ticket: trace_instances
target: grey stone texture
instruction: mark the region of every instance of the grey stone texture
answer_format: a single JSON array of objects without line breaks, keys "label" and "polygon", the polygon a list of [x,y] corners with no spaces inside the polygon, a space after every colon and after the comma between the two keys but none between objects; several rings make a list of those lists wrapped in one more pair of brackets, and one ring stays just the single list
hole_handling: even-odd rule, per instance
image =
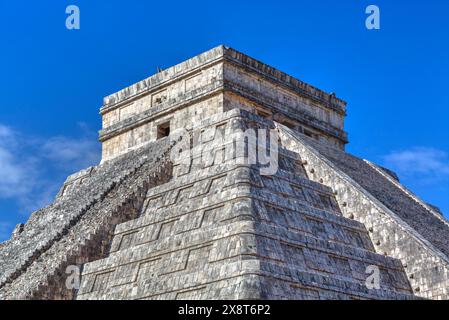
[{"label": "grey stone texture", "polygon": [[[348,141],[344,130],[345,102],[335,96],[324,92],[230,48],[219,46],[105,98],[101,111],[104,124],[99,136],[103,144],[103,158],[100,164],[70,176],[51,205],[32,214],[28,222],[17,227],[10,240],[0,245],[0,299],[390,299],[449,298],[448,223],[437,209],[425,203],[400,184],[396,175],[389,170],[346,153],[343,148]],[[250,129],[274,130],[279,136],[279,149],[276,154],[273,142],[266,146],[259,132],[256,140],[247,142],[248,151],[253,144],[276,157],[277,171],[272,175],[262,175],[263,164],[249,163],[235,154],[235,134]],[[69,265],[80,267],[80,289],[67,287]],[[380,289],[366,286],[369,266],[376,266],[380,272]],[[188,130],[187,138],[175,136],[178,129]],[[184,153],[193,146],[202,152]]]}]

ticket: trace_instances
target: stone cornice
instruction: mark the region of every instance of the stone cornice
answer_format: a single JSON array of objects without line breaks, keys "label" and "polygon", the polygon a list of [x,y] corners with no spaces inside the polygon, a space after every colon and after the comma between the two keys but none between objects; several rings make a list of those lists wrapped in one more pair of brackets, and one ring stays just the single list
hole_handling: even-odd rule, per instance
[{"label": "stone cornice", "polygon": [[295,93],[310,99],[315,102],[319,103],[321,105],[331,109],[340,114],[346,115],[346,102],[336,97],[335,94],[329,94],[315,87],[289,75],[277,69],[252,58],[231,48],[226,49],[225,60],[252,73],[255,73],[262,76],[275,84],[283,87]]},{"label": "stone cornice", "polygon": [[[260,94],[255,93],[237,84],[228,81],[224,83],[225,90],[241,96],[245,98],[269,109],[274,110],[290,118],[297,120],[297,121],[308,125],[324,133],[335,137],[347,143],[348,139],[346,132],[337,128],[326,122],[318,119],[312,115],[307,113],[307,111],[298,110],[294,110],[290,114],[283,111],[280,103],[272,100]],[[293,109],[294,108],[282,105],[283,108]]]},{"label": "stone cornice", "polygon": [[177,82],[194,74],[200,70],[214,65],[222,61],[223,55],[219,52],[220,47],[217,47],[184,62],[169,68],[148,78],[134,84],[115,93],[104,98],[103,105],[100,110],[100,114],[104,114],[121,106],[127,104],[148,94],[159,91],[163,88],[173,83]]},{"label": "stone cornice", "polygon": [[189,93],[185,98],[174,103],[169,100],[168,102],[149,109],[114,124],[106,128],[99,131],[99,140],[102,142],[122,133],[152,121],[156,118],[169,114],[178,109],[186,107],[192,104],[208,98],[223,91],[223,86],[221,81],[217,81],[215,84],[200,88],[199,89]]},{"label": "stone cornice", "polygon": [[[104,129],[100,130],[98,139],[102,142],[127,131],[152,121],[157,118],[173,112],[178,109],[186,107],[192,104],[208,98],[214,95],[227,90],[271,109],[278,110],[279,114],[284,112],[273,102],[269,102],[260,95],[255,96],[247,89],[230,82],[224,83],[218,79],[215,83],[198,89],[185,95],[183,99],[179,99],[174,102],[170,100],[162,104],[149,109],[114,124]],[[293,112],[291,117],[301,122],[307,123],[316,129],[341,140],[347,143],[347,136],[346,132],[334,127],[327,123],[319,120],[312,116],[306,113]]]},{"label": "stone cornice", "polygon": [[221,61],[227,61],[256,73],[275,83],[317,102],[342,114],[345,114],[345,110],[346,102],[338,98],[333,94],[329,94],[319,89],[261,62],[250,57],[231,48],[221,45],[174,66],[166,69],[158,73],[104,98],[104,103],[99,112],[103,114],[150,92],[159,90],[160,88],[190,75],[199,69],[204,68]]}]

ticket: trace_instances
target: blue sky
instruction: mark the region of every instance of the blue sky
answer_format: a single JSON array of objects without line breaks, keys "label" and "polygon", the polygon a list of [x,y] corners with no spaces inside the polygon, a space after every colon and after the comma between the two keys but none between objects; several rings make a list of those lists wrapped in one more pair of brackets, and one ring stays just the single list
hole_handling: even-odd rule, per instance
[{"label": "blue sky", "polygon": [[[395,170],[405,184],[426,201],[440,207],[444,213],[449,213],[449,29],[447,22],[449,2],[445,0],[408,1],[403,0],[387,1],[324,1],[178,1],[114,0],[102,1],[70,0],[10,1],[0,0],[0,97],[0,241],[5,240],[17,222],[24,222],[32,211],[50,202],[68,174],[97,162],[100,157],[100,146],[96,139],[101,124],[98,112],[103,97],[154,73],[157,67],[165,68],[220,44],[226,44],[327,91],[332,91],[349,103],[346,125],[350,141],[347,151]],[[81,30],[65,29],[65,8],[72,3],[80,7],[81,14]],[[379,6],[381,13],[381,30],[365,29],[365,9],[370,3]]]}]

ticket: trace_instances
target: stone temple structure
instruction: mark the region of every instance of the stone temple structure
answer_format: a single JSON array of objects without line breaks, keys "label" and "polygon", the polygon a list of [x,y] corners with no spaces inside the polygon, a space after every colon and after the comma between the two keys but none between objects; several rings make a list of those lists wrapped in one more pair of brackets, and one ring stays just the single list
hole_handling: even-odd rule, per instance
[{"label": "stone temple structure", "polygon": [[[10,239],[0,245],[0,299],[418,299],[449,299],[449,225],[437,208],[425,203],[404,187],[393,172],[345,152],[348,141],[344,126],[346,102],[226,46],[220,46],[167,69],[105,98],[100,111],[104,124],[99,136],[103,147],[102,163],[69,176],[52,204],[32,214],[26,224],[17,226]],[[378,286],[367,286],[367,278],[378,275]],[[248,161],[256,147],[256,161]],[[262,170],[269,166],[278,169],[267,173]],[[243,142],[244,154],[235,147]]]}]

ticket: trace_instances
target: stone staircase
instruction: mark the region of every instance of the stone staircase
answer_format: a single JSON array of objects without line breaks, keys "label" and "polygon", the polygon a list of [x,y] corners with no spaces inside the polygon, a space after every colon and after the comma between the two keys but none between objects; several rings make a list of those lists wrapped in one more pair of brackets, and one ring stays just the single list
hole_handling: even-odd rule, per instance
[{"label": "stone staircase", "polygon": [[300,154],[310,179],[316,182],[320,182],[332,188],[335,192],[335,196],[345,217],[358,221],[364,224],[368,230],[372,242],[375,246],[376,252],[395,258],[401,261],[414,294],[420,297],[434,299],[447,299],[449,295],[449,230],[447,220],[435,212],[430,211],[409,192],[395,180],[385,174],[381,174],[376,166],[342,151],[323,144],[281,125],[277,124],[283,146]]},{"label": "stone staircase", "polygon": [[[76,292],[65,287],[66,267],[70,265],[80,266],[84,263],[100,258],[106,255],[110,247],[111,235],[116,224],[136,217],[144,196],[149,187],[170,180],[172,167],[168,159],[170,148],[167,148],[170,142],[166,139],[155,144],[146,147],[93,169],[88,177],[84,175],[85,182],[79,185],[71,192],[63,191],[68,187],[66,182],[54,205],[50,206],[46,212],[35,213],[25,227],[24,234],[19,236],[16,243],[12,243],[1,252],[3,257],[14,257],[10,252],[22,250],[27,250],[31,253],[27,260],[22,260],[14,272],[1,274],[3,281],[0,291],[1,299],[72,299]],[[41,231],[42,219],[46,219],[54,228],[45,233],[46,237],[33,247],[31,242],[26,242],[22,239]],[[82,206],[83,210],[68,211],[70,206],[66,206],[64,211],[57,211],[60,201],[69,204],[77,198],[89,199],[89,205]],[[59,224],[55,221],[49,221],[53,216],[64,217],[68,222]],[[68,184],[74,183],[73,179],[68,178]],[[93,188],[100,192],[96,194]],[[101,180],[103,188],[99,184]]]}]

